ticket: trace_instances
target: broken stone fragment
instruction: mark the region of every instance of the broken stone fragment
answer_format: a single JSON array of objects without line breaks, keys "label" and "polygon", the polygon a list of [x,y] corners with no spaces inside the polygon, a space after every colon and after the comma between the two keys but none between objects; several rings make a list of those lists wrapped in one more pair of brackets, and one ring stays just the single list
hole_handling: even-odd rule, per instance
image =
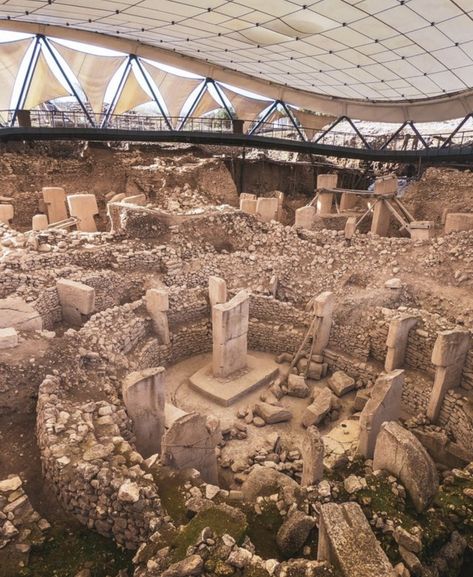
[{"label": "broken stone fragment", "polygon": [[276,537],[277,544],[282,553],[286,556],[291,556],[295,554],[301,549],[308,537],[310,532],[315,525],[315,519],[298,510],[296,510],[293,514],[288,517],[282,525],[279,530]]},{"label": "broken stone fragment", "polygon": [[310,391],[307,385],[303,376],[293,375],[295,374],[290,374],[288,378],[287,388],[288,390],[288,395],[291,396],[301,398],[305,398],[309,395]]},{"label": "broken stone fragment", "polygon": [[135,503],[139,500],[140,496],[140,489],[137,483],[128,480],[123,483],[120,487],[118,491],[118,500],[122,502]]},{"label": "broken stone fragment", "polygon": [[302,421],[303,426],[307,427],[319,424],[326,416],[329,412],[332,406],[332,393],[326,386],[322,389],[314,389],[313,393],[314,399],[312,403],[306,408],[303,414]]},{"label": "broken stone fragment", "polygon": [[200,556],[195,554],[188,557],[183,560],[173,564],[166,570],[162,573],[161,577],[189,577],[193,576],[200,575],[202,571],[204,562]]},{"label": "broken stone fragment", "polygon": [[288,421],[292,418],[292,414],[289,410],[282,407],[274,406],[264,402],[257,402],[254,407],[254,413],[259,416],[264,420],[266,424],[273,424]]},{"label": "broken stone fragment", "polygon": [[328,385],[333,392],[339,397],[342,396],[355,388],[355,380],[344,372],[342,371],[336,371],[328,380]]}]

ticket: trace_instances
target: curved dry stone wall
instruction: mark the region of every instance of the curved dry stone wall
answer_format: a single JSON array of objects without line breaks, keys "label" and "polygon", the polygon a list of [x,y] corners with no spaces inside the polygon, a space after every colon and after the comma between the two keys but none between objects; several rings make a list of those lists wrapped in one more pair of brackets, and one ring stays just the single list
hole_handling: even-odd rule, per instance
[{"label": "curved dry stone wall", "polygon": [[41,455],[43,474],[55,489],[59,500],[65,508],[73,513],[81,523],[107,537],[112,537],[120,544],[128,548],[135,548],[166,523],[155,484],[142,457],[123,436],[131,437],[130,422],[124,409],[105,401],[74,404],[67,401],[67,385],[56,376],[48,376],[40,386],[37,407],[37,437]]}]

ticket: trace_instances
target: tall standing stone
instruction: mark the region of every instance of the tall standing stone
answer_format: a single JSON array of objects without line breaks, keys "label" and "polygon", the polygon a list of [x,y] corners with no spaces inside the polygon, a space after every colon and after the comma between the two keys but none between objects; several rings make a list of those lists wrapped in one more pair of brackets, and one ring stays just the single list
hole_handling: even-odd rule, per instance
[{"label": "tall standing stone", "polygon": [[314,302],[314,314],[319,320],[319,324],[316,336],[313,351],[313,355],[321,355],[327,346],[329,341],[332,322],[332,318],[334,306],[334,297],[333,292],[325,291],[316,298]]},{"label": "tall standing stone", "polygon": [[409,334],[410,330],[416,326],[418,319],[411,315],[402,315],[398,318],[393,319],[390,323],[386,342],[387,348],[387,352],[385,362],[385,369],[387,372],[402,368],[403,368],[404,364]]},{"label": "tall standing stone", "polygon": [[212,310],[213,346],[213,352],[212,367],[214,376],[223,378],[247,367],[247,338],[249,318],[249,298],[247,292],[242,290],[232,299],[226,303],[215,305]]},{"label": "tall standing stone", "polygon": [[66,193],[62,187],[43,187],[42,192],[43,200],[46,206],[49,224],[66,220],[68,217],[66,206]]},{"label": "tall standing stone", "polygon": [[125,379],[122,386],[122,393],[127,412],[132,420],[136,438],[136,446],[141,455],[145,458],[161,451],[161,445],[165,424],[165,371],[163,367],[156,367],[130,373]]},{"label": "tall standing stone", "polygon": [[302,486],[310,486],[315,484],[321,480],[323,476],[323,469],[324,447],[323,440],[317,427],[313,426],[309,426],[303,438],[301,450],[303,463],[302,480],[301,482]]},{"label": "tall standing stone", "polygon": [[379,376],[372,390],[370,398],[363,409],[360,418],[360,434],[358,448],[358,453],[369,459],[373,457],[377,438],[382,424],[386,421],[395,421],[399,419],[401,410],[402,391],[404,383],[404,370],[398,370]]},{"label": "tall standing stone", "polygon": [[214,305],[225,303],[227,300],[227,286],[225,280],[219,277],[214,276],[210,276],[208,281],[209,293],[209,299],[211,307],[216,306]]},{"label": "tall standing stone", "polygon": [[97,228],[94,217],[99,213],[96,198],[94,194],[79,194],[77,195],[68,195],[67,200],[71,217],[77,218],[77,230],[83,232],[97,232]]},{"label": "tall standing stone", "polygon": [[439,332],[434,346],[431,359],[436,368],[434,383],[427,410],[427,415],[434,423],[438,418],[443,402],[447,390],[459,386],[467,354],[470,347],[471,341],[470,333],[465,330],[448,330]]},{"label": "tall standing stone", "polygon": [[169,301],[168,291],[164,289],[150,289],[146,292],[145,301],[147,310],[153,322],[153,326],[154,330],[158,336],[161,344],[170,344],[170,336],[168,319]]}]

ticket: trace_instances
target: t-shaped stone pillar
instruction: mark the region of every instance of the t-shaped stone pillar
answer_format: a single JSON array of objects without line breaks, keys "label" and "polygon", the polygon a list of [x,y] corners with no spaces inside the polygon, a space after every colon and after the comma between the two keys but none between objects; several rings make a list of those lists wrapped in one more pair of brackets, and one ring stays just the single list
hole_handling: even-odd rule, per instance
[{"label": "t-shaped stone pillar", "polygon": [[387,348],[387,352],[385,362],[385,369],[387,372],[402,368],[404,365],[405,356],[409,333],[412,328],[417,324],[418,320],[416,317],[409,315],[403,315],[398,318],[393,319],[390,323],[386,342]]},{"label": "t-shaped stone pillar", "polygon": [[42,193],[43,199],[47,209],[48,220],[50,224],[68,219],[66,207],[66,194],[63,188],[59,187],[42,187]]},{"label": "t-shaped stone pillar", "polygon": [[277,220],[279,202],[277,198],[271,198],[261,197],[257,199],[256,210],[256,215],[264,222],[269,222],[272,220]]},{"label": "t-shaped stone pillar", "polygon": [[431,359],[436,368],[434,383],[427,411],[428,418],[433,422],[437,421],[443,402],[444,397],[448,389],[457,387],[460,383],[464,365],[467,353],[470,347],[470,332],[463,330],[446,330],[438,333],[438,336],[434,346]]},{"label": "t-shaped stone pillar", "polygon": [[218,304],[212,307],[213,347],[213,376],[223,378],[247,367],[247,337],[249,318],[249,298],[247,292],[242,290],[232,299],[226,303]]},{"label": "t-shaped stone pillar", "polygon": [[[333,200],[333,192],[321,191],[318,193],[317,204],[317,214],[323,215],[330,214],[331,212]],[[317,189],[332,189],[337,188],[338,176],[337,174],[321,174],[317,176]]]},{"label": "t-shaped stone pillar", "polygon": [[209,289],[209,299],[211,307],[216,306],[214,305],[225,303],[227,300],[227,286],[225,280],[219,277],[214,276],[210,276],[208,281]]},{"label": "t-shaped stone pillar", "polygon": [[152,319],[154,329],[162,344],[170,344],[170,336],[167,312],[169,309],[169,300],[168,291],[164,289],[149,289],[146,293],[145,300],[148,313]]},{"label": "t-shaped stone pillar", "polygon": [[315,343],[313,349],[313,355],[321,355],[328,344],[329,340],[332,321],[332,317],[334,305],[334,296],[332,292],[327,291],[320,294],[314,301],[314,313],[318,320],[319,323],[317,332],[315,338]]},{"label": "t-shaped stone pillar", "polygon": [[398,370],[379,376],[371,392],[371,396],[362,411],[360,417],[360,433],[358,447],[358,453],[369,459],[373,457],[376,444],[376,440],[383,422],[388,421],[396,421],[400,418],[402,392],[404,381],[404,370]]},{"label": "t-shaped stone pillar", "polygon": [[301,451],[303,463],[301,486],[309,486],[313,485],[321,480],[323,476],[323,469],[324,447],[323,441],[319,429],[315,426],[309,426],[304,436],[302,443]]},{"label": "t-shaped stone pillar", "polygon": [[372,233],[381,236],[387,236],[389,231],[391,220],[391,213],[384,199],[378,199],[375,203],[373,211],[371,230]]},{"label": "t-shaped stone pillar", "polygon": [[70,215],[78,219],[77,226],[77,230],[83,232],[97,232],[97,228],[94,217],[99,212],[95,195],[91,194],[80,194],[76,195],[69,195],[67,199]]},{"label": "t-shaped stone pillar", "polygon": [[163,367],[154,367],[131,373],[125,378],[122,387],[123,398],[128,413],[133,422],[136,439],[136,446],[141,455],[145,458],[161,451],[161,443],[164,432],[165,420],[165,371]]}]

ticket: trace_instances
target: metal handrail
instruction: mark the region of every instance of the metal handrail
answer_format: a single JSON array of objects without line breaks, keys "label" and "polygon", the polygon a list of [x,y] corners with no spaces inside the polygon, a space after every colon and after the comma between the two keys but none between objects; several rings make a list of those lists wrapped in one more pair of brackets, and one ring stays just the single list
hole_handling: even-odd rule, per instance
[{"label": "metal handrail", "polygon": [[[234,121],[228,118],[203,117],[195,118],[172,117],[141,115],[129,113],[117,115],[96,114],[91,116],[97,129],[105,120],[107,130],[118,130],[168,132],[180,132],[197,132],[223,134],[244,134],[250,142],[252,137],[294,140],[301,140],[300,130],[304,132],[304,126],[298,126],[299,130],[292,124],[279,121],[275,122],[258,122],[254,120],[244,120]],[[362,149],[368,146],[373,150],[385,150],[394,152],[417,151],[425,148],[420,138],[407,128],[392,134],[370,134],[361,136],[355,133],[336,130],[317,130],[310,141],[318,140],[320,144],[344,148]],[[23,115],[12,110],[0,111],[0,129],[13,127],[52,128],[92,128],[90,121],[83,110],[32,110]],[[473,147],[473,130],[465,130],[454,133],[442,132],[423,133],[422,137],[429,150],[456,151]]]}]

